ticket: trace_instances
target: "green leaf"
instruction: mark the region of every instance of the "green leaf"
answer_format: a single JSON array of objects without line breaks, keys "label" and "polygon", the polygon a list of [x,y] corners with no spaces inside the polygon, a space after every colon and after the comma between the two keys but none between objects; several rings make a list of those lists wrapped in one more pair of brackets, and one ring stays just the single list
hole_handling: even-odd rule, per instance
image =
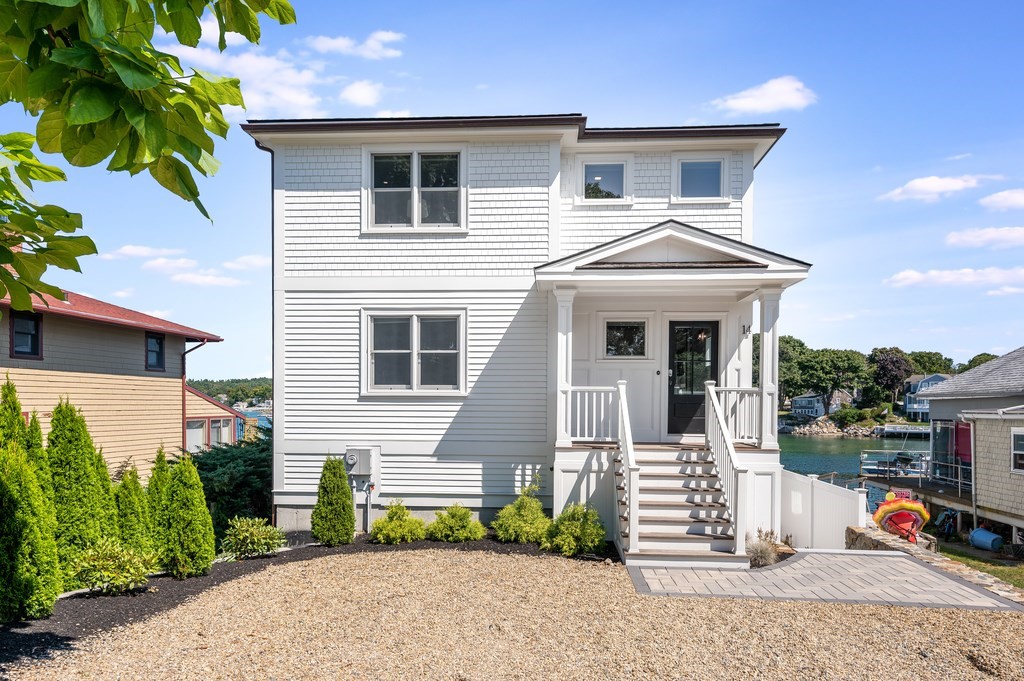
[{"label": "green leaf", "polygon": [[62,134],[66,127],[66,122],[59,105],[55,103],[46,109],[37,121],[36,138],[39,149],[46,153],[60,153]]},{"label": "green leaf", "polygon": [[296,14],[294,9],[290,3],[286,0],[271,0],[264,11],[266,15],[278,21],[282,25],[296,23]]},{"label": "green leaf", "polygon": [[195,75],[190,81],[190,85],[200,92],[204,94],[219,105],[226,105],[245,106],[240,87],[240,82],[238,78],[221,77],[201,71],[195,70]]},{"label": "green leaf", "polygon": [[154,87],[162,82],[157,69],[143,65],[115,54],[108,54],[107,58],[113,68],[126,87],[133,90],[146,90]]},{"label": "green leaf", "polygon": [[222,9],[224,17],[224,27],[227,31],[239,33],[252,43],[258,43],[260,38],[260,29],[257,14],[240,0],[220,0],[218,6]]},{"label": "green leaf", "polygon": [[19,149],[30,150],[35,141],[34,136],[28,133],[20,132],[13,132],[0,135],[0,145],[9,149]]},{"label": "green leaf", "polygon": [[27,94],[27,83],[30,71],[26,65],[9,51],[4,52],[0,51],[0,103],[11,101],[25,101]]},{"label": "green leaf", "polygon": [[82,125],[102,121],[110,117],[117,107],[117,101],[114,90],[108,86],[102,84],[98,81],[93,81],[79,86],[72,92],[64,116],[69,125]]},{"label": "green leaf", "polygon": [[159,158],[157,162],[150,167],[150,173],[161,185],[186,200],[192,200],[199,195],[198,189],[188,167],[179,160],[171,156],[164,155]]},{"label": "green leaf", "polygon": [[31,179],[45,182],[58,181],[63,181],[67,179],[64,171],[57,167],[42,163],[35,159],[28,159],[22,161],[17,168],[25,168]]},{"label": "green leaf", "polygon": [[65,83],[71,76],[71,72],[65,65],[50,61],[31,72],[27,80],[27,92],[29,97],[38,98],[63,87]]},{"label": "green leaf", "polygon": [[108,30],[105,21],[102,0],[86,0],[86,16],[90,31],[95,38],[106,34]]},{"label": "green leaf", "polygon": [[77,40],[72,47],[61,48],[53,50],[50,56],[50,60],[75,68],[96,72],[102,72],[104,68],[98,52],[89,44]]},{"label": "green leaf", "polygon": [[169,12],[169,18],[173,31],[180,43],[188,46],[195,47],[198,45],[202,31],[199,19],[191,9],[186,8],[182,10]]},{"label": "green leaf", "polygon": [[92,126],[68,127],[62,135],[62,151],[66,160],[73,165],[80,166],[90,166],[101,162],[115,151],[120,140],[120,136],[113,125],[102,123]]},{"label": "green leaf", "polygon": [[34,0],[42,4],[46,4],[58,7],[73,7],[80,4],[81,0]]}]

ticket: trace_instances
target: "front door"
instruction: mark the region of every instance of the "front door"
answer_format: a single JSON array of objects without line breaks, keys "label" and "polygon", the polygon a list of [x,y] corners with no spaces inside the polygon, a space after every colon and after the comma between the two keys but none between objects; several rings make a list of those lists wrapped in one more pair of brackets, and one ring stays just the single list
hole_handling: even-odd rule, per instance
[{"label": "front door", "polygon": [[668,360],[668,434],[704,434],[705,414],[705,380],[718,380],[718,322],[671,321],[669,325]]}]

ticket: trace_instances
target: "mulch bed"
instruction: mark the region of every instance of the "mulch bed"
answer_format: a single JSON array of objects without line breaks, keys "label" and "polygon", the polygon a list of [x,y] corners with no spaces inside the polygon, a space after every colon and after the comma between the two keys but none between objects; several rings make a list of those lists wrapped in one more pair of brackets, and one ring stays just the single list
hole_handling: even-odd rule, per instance
[{"label": "mulch bed", "polygon": [[[273,557],[215,564],[207,575],[183,580],[166,577],[151,578],[145,591],[130,596],[105,596],[78,594],[57,600],[52,617],[0,626],[0,679],[4,669],[19,662],[48,656],[53,651],[71,648],[78,639],[149,618],[179,605],[189,598],[220,584],[261,571],[269,566],[341,554],[405,551],[429,548],[468,552],[487,552],[536,556],[544,553],[535,545],[501,543],[489,536],[483,540],[461,544],[451,544],[424,540],[396,546],[373,544],[363,535],[356,538],[353,544],[337,547],[305,546],[281,552]],[[609,543],[607,553],[592,558],[617,560],[614,548]]]}]

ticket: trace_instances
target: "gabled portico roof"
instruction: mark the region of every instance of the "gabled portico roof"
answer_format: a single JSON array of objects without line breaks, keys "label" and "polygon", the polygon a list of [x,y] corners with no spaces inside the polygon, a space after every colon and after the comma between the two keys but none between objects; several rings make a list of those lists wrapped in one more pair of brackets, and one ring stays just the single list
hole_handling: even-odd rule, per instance
[{"label": "gabled portico roof", "polygon": [[674,220],[669,220],[645,229],[537,267],[535,273],[537,281],[561,284],[592,282],[640,283],[646,281],[716,284],[728,287],[770,286],[784,288],[806,278],[811,264]]}]

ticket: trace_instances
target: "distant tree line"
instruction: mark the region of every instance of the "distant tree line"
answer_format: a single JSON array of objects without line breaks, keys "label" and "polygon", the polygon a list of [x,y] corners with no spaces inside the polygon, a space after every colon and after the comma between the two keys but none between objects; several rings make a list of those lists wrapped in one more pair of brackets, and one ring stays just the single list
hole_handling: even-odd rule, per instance
[{"label": "distant tree line", "polygon": [[[928,351],[905,352],[897,347],[875,348],[868,355],[853,349],[811,349],[802,341],[792,336],[781,336],[779,340],[779,405],[807,391],[823,395],[826,404],[830,404],[836,392],[841,389],[852,393],[860,389],[859,407],[870,407],[889,402],[896,402],[906,379],[915,374],[929,375],[933,373],[956,374],[972,369],[998,357],[990,353],[980,353],[964,364],[959,364],[938,352]],[[758,384],[760,345],[758,335],[754,335],[754,380]]]},{"label": "distant tree line", "polygon": [[223,394],[227,395],[226,403],[230,405],[239,402],[250,404],[272,398],[272,379],[264,377],[253,378],[228,379],[220,380],[189,379],[188,384],[197,390],[214,397]]}]

